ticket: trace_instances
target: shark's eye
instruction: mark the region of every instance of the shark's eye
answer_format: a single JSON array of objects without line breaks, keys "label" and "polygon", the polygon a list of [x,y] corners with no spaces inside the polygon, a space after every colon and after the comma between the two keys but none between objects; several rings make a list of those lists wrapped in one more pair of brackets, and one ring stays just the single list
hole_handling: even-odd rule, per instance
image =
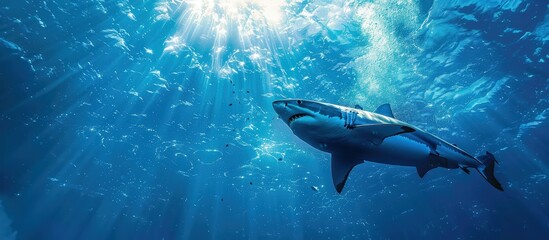
[{"label": "shark's eye", "polygon": [[298,105],[299,104],[302,104],[302,101],[301,100],[297,100]]}]

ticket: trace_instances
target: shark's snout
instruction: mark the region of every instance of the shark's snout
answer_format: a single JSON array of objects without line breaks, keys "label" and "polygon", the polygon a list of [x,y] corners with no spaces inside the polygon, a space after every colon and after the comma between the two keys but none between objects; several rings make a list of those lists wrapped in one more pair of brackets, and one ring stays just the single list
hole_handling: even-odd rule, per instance
[{"label": "shark's snout", "polygon": [[292,128],[292,123],[296,122],[299,118],[301,121],[303,117],[315,117],[311,110],[307,108],[305,100],[297,99],[285,99],[283,100],[277,100],[272,103],[274,109],[280,118],[287,124]]},{"label": "shark's snout", "polygon": [[284,111],[287,105],[287,103],[285,101],[281,100],[277,100],[272,103],[274,110],[279,114],[283,111]]},{"label": "shark's snout", "polygon": [[284,100],[277,100],[272,103],[273,107],[273,108],[280,118],[286,121],[289,117],[291,114],[291,109],[288,108],[288,101]]}]

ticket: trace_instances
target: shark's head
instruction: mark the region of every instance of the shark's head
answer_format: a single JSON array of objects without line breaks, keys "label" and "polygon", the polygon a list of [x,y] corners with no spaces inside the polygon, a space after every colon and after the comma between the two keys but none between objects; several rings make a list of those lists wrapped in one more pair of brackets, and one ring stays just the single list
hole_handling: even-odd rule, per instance
[{"label": "shark's head", "polygon": [[298,99],[287,99],[283,100],[278,100],[273,102],[273,107],[281,119],[291,128],[293,126],[297,127],[301,125],[315,125],[317,122],[318,113],[318,109],[322,108],[321,103]]},{"label": "shark's head", "polygon": [[298,99],[287,99],[283,100],[278,100],[273,102],[273,107],[279,116],[292,130],[296,135],[310,144],[316,147],[325,145],[326,142],[342,137],[346,134],[348,130],[345,126],[345,120],[342,118],[346,111],[339,106],[330,104],[313,101]]}]

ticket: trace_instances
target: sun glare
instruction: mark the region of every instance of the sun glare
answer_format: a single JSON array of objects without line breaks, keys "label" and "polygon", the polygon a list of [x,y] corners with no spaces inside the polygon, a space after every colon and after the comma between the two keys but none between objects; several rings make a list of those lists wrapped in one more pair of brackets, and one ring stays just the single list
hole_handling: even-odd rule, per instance
[{"label": "sun glare", "polygon": [[279,24],[283,16],[283,7],[287,3],[283,0],[183,0],[182,4],[188,4],[192,13],[200,18],[211,17],[213,21],[229,20],[230,21],[241,23],[250,19],[254,21],[264,21],[269,24]]},{"label": "sun glare", "polygon": [[[267,59],[262,57],[262,53],[271,53],[279,40],[284,28],[285,11],[288,5],[287,0],[172,0],[157,4],[155,9],[157,13],[155,20],[160,21],[172,20],[177,22],[177,31],[164,42],[164,54],[176,55],[180,56],[183,51],[188,52],[202,51],[206,48],[210,48],[211,62],[201,63],[201,67],[212,74],[217,73],[224,69],[226,73],[237,72],[233,69],[238,66],[228,65],[225,56],[237,53],[244,54],[250,61],[263,67]],[[227,77],[228,73],[219,75]]]}]

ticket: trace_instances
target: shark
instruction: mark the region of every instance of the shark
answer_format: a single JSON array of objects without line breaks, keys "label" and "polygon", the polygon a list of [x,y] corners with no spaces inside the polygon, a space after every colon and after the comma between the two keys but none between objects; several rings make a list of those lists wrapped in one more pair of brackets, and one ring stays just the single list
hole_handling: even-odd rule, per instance
[{"label": "shark", "polygon": [[475,169],[492,186],[498,190],[503,191],[501,184],[494,175],[495,164],[498,163],[493,154],[487,151],[484,155],[476,157],[459,148],[456,144],[452,144],[436,136],[408,123],[396,119],[389,104],[380,105],[374,112],[367,111],[358,105],[350,107],[303,99],[284,99],[274,101],[272,104],[275,111],[282,120],[288,125],[295,135],[313,147],[317,149],[331,154],[331,170],[333,183],[337,192],[341,193],[352,169],[357,165],[367,161],[385,164],[415,167],[420,178],[424,177],[427,172],[436,168],[459,169],[470,175],[470,169]]}]

